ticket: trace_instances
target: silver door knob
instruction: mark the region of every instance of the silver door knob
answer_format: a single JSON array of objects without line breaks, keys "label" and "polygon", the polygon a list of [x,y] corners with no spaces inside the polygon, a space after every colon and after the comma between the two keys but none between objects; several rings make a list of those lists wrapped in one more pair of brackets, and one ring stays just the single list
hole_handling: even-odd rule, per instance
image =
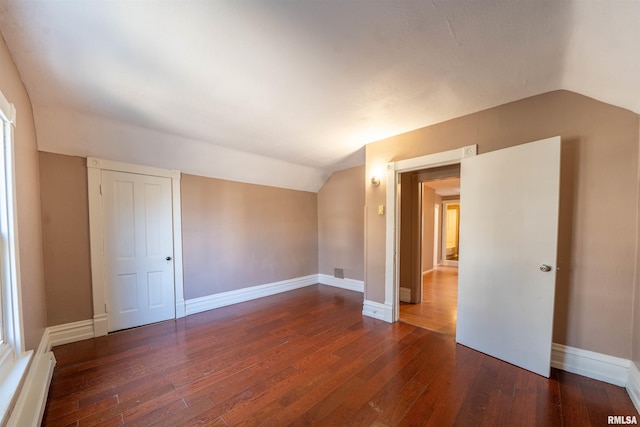
[{"label": "silver door knob", "polygon": [[543,272],[548,272],[552,270],[552,267],[548,265],[544,264],[543,264],[538,268]]}]

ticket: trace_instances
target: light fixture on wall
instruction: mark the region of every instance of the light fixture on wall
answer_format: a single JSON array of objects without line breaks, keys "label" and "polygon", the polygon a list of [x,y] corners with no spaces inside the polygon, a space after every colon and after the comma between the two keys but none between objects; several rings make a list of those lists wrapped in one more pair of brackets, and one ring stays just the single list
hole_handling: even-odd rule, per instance
[{"label": "light fixture on wall", "polygon": [[371,178],[371,185],[375,187],[380,185],[380,178],[377,176],[376,175],[372,175]]}]

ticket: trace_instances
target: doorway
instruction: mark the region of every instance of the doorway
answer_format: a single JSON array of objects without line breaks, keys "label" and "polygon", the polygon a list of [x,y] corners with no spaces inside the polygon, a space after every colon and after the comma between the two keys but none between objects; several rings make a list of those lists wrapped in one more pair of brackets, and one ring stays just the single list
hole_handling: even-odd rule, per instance
[{"label": "doorway", "polygon": [[107,301],[109,312],[109,332],[144,325],[175,318],[174,275],[173,255],[171,178],[113,171],[103,171],[101,175],[104,236],[104,258]]},{"label": "doorway", "polygon": [[[457,267],[459,259],[459,240],[460,218],[460,200],[443,201],[442,232],[443,238],[441,242],[443,255],[442,260],[442,265],[453,266]],[[459,194],[459,179],[457,185],[458,196]]]},{"label": "doorway", "polygon": [[[529,143],[513,145],[477,156],[477,147],[473,146],[395,162],[387,165],[387,202],[389,206],[386,223],[385,292],[385,304],[392,303],[390,317],[392,322],[399,319],[398,287],[401,283],[397,267],[402,258],[399,233],[402,229],[398,212],[399,179],[403,173],[425,167],[462,162],[463,206],[460,234],[461,257],[458,300],[459,314],[456,330],[456,342],[547,377],[550,373],[554,294],[555,290],[559,198],[561,138],[557,136]],[[510,200],[513,209],[501,209],[504,200]],[[508,270],[494,267],[507,264]]]},{"label": "doorway", "polygon": [[[459,256],[460,168],[458,163],[449,166],[419,170],[400,175],[400,192],[399,211],[401,220],[400,231],[400,295],[399,320],[428,329],[455,336],[457,316],[457,268]],[[417,266],[417,274],[413,274],[413,268]]]},{"label": "doorway", "polygon": [[[181,215],[180,206],[180,172],[111,161],[91,157],[87,159],[91,257],[94,322],[94,336],[101,336],[116,330],[166,319],[185,317],[182,272]],[[137,311],[141,307],[147,307],[142,311]]]}]

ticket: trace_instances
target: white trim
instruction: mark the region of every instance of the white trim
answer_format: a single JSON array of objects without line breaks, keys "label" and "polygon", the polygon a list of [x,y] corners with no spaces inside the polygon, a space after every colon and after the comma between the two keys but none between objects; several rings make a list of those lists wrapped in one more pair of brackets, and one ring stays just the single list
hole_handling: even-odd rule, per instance
[{"label": "white trim", "polygon": [[27,376],[10,418],[7,423],[7,426],[40,426],[45,408],[49,388],[56,362],[55,357],[51,351],[51,327],[47,327],[43,334],[38,348],[28,372]]},{"label": "white trim", "polygon": [[175,317],[180,318],[185,317],[186,313],[184,294],[183,271],[182,237],[181,198],[181,176],[179,172],[172,171],[172,187],[173,217],[174,261],[175,305],[176,303]]},{"label": "white trim", "polygon": [[291,279],[225,292],[188,300],[185,301],[186,315],[194,314],[213,309],[235,304],[284,292],[316,284],[318,283],[318,275],[314,274],[307,276]]},{"label": "white trim", "polygon": [[390,322],[398,321],[399,314],[398,281],[399,260],[396,255],[396,249],[398,245],[399,216],[397,215],[398,207],[397,193],[399,174],[404,172],[458,163],[463,159],[477,155],[477,145],[471,145],[461,148],[404,160],[388,163],[386,175],[386,201],[387,207],[386,230],[385,281],[385,301],[384,305],[392,307]]},{"label": "white trim", "polygon": [[46,406],[47,397],[56,361],[53,353],[49,351],[45,353],[36,355],[32,364],[25,382],[10,418],[8,419],[7,427],[40,426]]},{"label": "white trim", "polygon": [[[446,249],[447,239],[446,233],[447,223],[447,211],[448,205],[452,204],[456,204],[460,206],[460,198],[457,199],[445,200],[441,202],[442,208],[441,233],[440,249],[442,256],[442,260],[441,265],[446,266],[458,267],[458,261],[446,260],[447,254]],[[459,226],[458,228],[458,239],[459,237]],[[460,220],[458,216],[458,224]]]},{"label": "white trim", "polygon": [[439,264],[442,266],[457,267],[459,266],[459,262],[457,261],[448,260],[444,260]]},{"label": "white trim", "polygon": [[0,120],[0,124],[3,128],[0,133],[2,137],[0,155],[0,163],[4,168],[4,173],[0,175],[0,202],[2,206],[0,210],[0,233],[2,233],[2,247],[0,252],[2,257],[2,296],[1,300],[3,305],[6,336],[3,338],[12,348],[15,360],[25,352],[23,340],[24,336],[23,325],[22,294],[19,240],[19,232],[17,218],[15,167],[14,125],[11,121],[7,122],[4,117]]},{"label": "white trim", "polygon": [[477,145],[473,144],[465,147],[413,158],[402,160],[395,162],[395,170],[398,172],[406,172],[423,169],[426,167],[430,168],[434,167],[447,165],[459,162],[461,159],[477,155]]},{"label": "white trim", "polygon": [[15,410],[15,406],[20,398],[20,393],[24,392],[24,385],[26,381],[25,377],[28,376],[28,371],[33,355],[33,351],[29,351],[13,362],[8,372],[0,381],[0,425],[5,425],[8,421],[12,410]]},{"label": "white trim", "polygon": [[[41,339],[38,349],[29,368],[24,384],[17,399],[11,416],[6,425],[18,427],[27,426],[37,426],[41,424],[46,405],[47,397],[56,361],[55,357],[51,349],[55,346],[88,339],[95,337],[93,320],[85,320],[46,328]],[[27,361],[21,364],[26,368]],[[31,351],[27,356],[31,356]]]},{"label": "white trim", "polygon": [[103,159],[92,157],[87,157],[87,167],[102,170],[107,170],[145,175],[180,179],[180,172],[175,170],[170,170],[120,162]]},{"label": "white trim", "polygon": [[0,91],[0,114],[2,114],[4,119],[10,123],[15,127],[16,125],[16,111],[15,106],[8,101]]},{"label": "white trim", "polygon": [[16,108],[0,93],[0,163],[2,171],[0,175],[0,253],[0,324],[1,331],[0,336],[0,425],[6,424],[23,388],[33,356],[33,351],[25,352],[23,322],[23,314],[21,293],[20,258],[16,195],[14,130],[16,123]]},{"label": "white trim", "polygon": [[53,326],[47,327],[44,332],[37,351],[37,355],[41,355],[51,351],[53,347],[66,344],[94,338],[97,336],[94,331],[94,321],[91,319],[74,322]]},{"label": "white trim", "polygon": [[59,325],[47,328],[45,333],[48,334],[49,347],[48,348],[50,351],[51,347],[93,338],[97,336],[94,330],[94,320],[85,320],[76,322]]},{"label": "white trim", "polygon": [[635,363],[631,362],[629,372],[629,377],[626,384],[626,389],[636,409],[640,412],[640,371]]},{"label": "white trim", "polygon": [[176,302],[175,300],[176,309],[175,307],[176,313],[176,319],[185,317],[187,315],[186,312],[186,301],[184,298],[178,299],[178,297],[176,294]]},{"label": "white trim", "polygon": [[[387,207],[386,224],[386,241],[385,270],[385,296],[384,305],[391,306],[391,313],[390,322],[396,322],[399,318],[399,299],[397,296],[399,292],[397,285],[399,281],[399,270],[398,263],[396,259],[396,248],[399,247],[399,233],[395,233],[399,226],[399,215],[396,221],[396,213],[398,209],[398,199],[397,195],[398,181],[398,175],[396,172],[396,164],[388,163],[386,173],[386,203]],[[363,308],[363,314],[365,313]]]},{"label": "white trim", "polygon": [[88,188],[90,231],[90,244],[94,322],[94,332],[96,337],[108,334],[107,291],[104,275],[104,244],[101,187],[101,170],[107,170],[170,178],[172,182],[173,250],[174,268],[175,304],[176,302],[175,318],[183,317],[186,313],[184,297],[183,268],[181,224],[181,205],[180,192],[181,172],[174,170],[168,170],[145,166],[129,164],[91,157],[87,157],[88,177]]},{"label": "white trim", "polygon": [[399,298],[401,302],[411,303],[411,288],[401,287],[399,289]]},{"label": "white trim", "polygon": [[630,360],[563,345],[555,343],[552,343],[551,367],[559,369],[619,386],[625,387],[629,378],[629,370],[632,363]]},{"label": "white trim", "polygon": [[346,278],[337,278],[333,276],[326,274],[318,274],[318,282],[322,284],[349,290],[360,292],[364,293],[364,281]]},{"label": "white trim", "polygon": [[362,314],[365,316],[371,317],[391,323],[392,321],[392,306],[388,304],[383,304],[369,300],[365,300],[363,304],[363,309]]},{"label": "white trim", "polygon": [[94,315],[93,321],[95,337],[107,335],[108,333],[108,317],[106,313],[103,313],[98,315]]},{"label": "white trim", "polygon": [[[88,193],[90,236],[90,248],[94,320],[99,321],[104,317],[105,323],[100,322],[100,327],[96,329],[97,336],[107,335],[108,331],[108,326],[106,314],[106,303],[104,277],[104,268],[103,255],[104,255],[102,227],[103,222],[102,213],[102,204],[100,192],[101,173],[100,169],[88,167]],[[91,163],[88,158],[88,164]]]}]

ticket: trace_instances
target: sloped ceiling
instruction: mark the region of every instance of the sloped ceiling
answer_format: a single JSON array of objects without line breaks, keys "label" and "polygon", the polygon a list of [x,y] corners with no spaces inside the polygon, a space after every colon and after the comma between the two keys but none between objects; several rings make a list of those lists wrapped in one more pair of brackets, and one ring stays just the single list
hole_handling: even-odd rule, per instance
[{"label": "sloped ceiling", "polygon": [[46,151],[107,158],[181,170],[202,175],[311,191],[316,191],[331,171],[364,163],[363,146],[369,142],[518,99],[558,89],[568,89],[640,113],[640,0],[513,1],[509,0],[378,1],[335,0],[173,1],[0,0],[0,27],[34,105],[39,148]]}]

